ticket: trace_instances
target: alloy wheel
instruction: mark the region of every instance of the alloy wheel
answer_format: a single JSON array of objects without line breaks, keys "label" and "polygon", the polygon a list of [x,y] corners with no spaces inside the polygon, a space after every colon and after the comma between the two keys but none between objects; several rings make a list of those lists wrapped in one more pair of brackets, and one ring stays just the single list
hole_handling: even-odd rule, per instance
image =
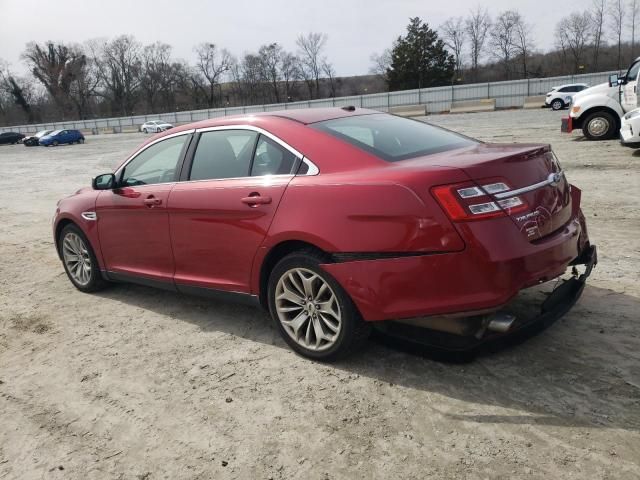
[{"label": "alloy wheel", "polygon": [[308,269],[300,268],[294,268],[285,272],[278,281],[275,291],[275,307],[279,320],[287,334],[299,345],[309,350],[316,351],[323,351],[332,347],[339,336],[342,326],[341,310],[336,295],[328,283],[318,274]]},{"label": "alloy wheel", "polygon": [[68,232],[63,239],[63,258],[68,271],[73,280],[82,286],[86,286],[91,281],[91,258],[88,250],[84,242],[80,236],[72,232]]}]

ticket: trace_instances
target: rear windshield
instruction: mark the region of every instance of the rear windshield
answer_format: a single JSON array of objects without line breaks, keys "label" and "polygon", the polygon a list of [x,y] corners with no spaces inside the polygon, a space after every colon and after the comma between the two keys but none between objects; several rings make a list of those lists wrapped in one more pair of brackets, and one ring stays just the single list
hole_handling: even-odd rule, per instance
[{"label": "rear windshield", "polygon": [[316,123],[309,126],[330,134],[390,162],[423,156],[473,145],[476,141],[441,128],[418,121],[386,114],[373,114],[335,119]]}]

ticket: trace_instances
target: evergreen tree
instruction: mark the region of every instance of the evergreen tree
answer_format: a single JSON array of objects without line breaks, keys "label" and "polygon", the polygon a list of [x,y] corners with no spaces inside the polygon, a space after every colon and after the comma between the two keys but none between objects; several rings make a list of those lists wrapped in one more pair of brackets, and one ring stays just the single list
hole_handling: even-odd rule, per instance
[{"label": "evergreen tree", "polygon": [[430,29],[427,23],[423,23],[419,17],[410,18],[406,36],[398,36],[391,53],[391,64],[387,73],[388,83],[390,91],[440,86],[450,83],[454,72],[455,62],[454,56],[448,53],[442,40],[438,38],[436,31]]}]

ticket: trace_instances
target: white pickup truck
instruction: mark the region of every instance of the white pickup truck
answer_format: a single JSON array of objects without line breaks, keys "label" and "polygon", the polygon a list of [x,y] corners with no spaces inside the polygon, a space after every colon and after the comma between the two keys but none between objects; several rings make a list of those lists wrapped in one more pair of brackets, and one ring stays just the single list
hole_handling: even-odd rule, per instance
[{"label": "white pickup truck", "polygon": [[640,56],[631,64],[625,76],[611,75],[608,82],[584,90],[575,95],[569,116],[562,119],[561,131],[569,133],[577,129],[581,129],[585,137],[591,140],[601,140],[617,138],[621,127],[621,120],[625,113],[638,107],[638,98],[636,90],[640,68]]}]

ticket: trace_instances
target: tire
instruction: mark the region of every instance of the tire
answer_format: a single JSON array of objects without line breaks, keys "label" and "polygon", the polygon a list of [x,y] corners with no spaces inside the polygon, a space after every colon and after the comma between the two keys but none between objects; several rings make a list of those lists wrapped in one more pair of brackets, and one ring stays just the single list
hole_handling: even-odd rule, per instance
[{"label": "tire", "polygon": [[[328,362],[338,360],[355,351],[364,344],[371,330],[370,325],[364,321],[350,297],[333,277],[320,268],[320,264],[329,262],[328,257],[313,249],[305,249],[287,255],[276,264],[269,277],[268,286],[268,301],[270,314],[277,328],[285,341],[295,352],[310,359]],[[303,288],[308,284],[314,295],[304,298]],[[295,296],[295,302],[282,298],[282,294]],[[301,319],[295,331],[292,324],[294,319]],[[324,338],[318,339],[317,331],[321,331]],[[309,283],[305,284],[300,275],[304,276]],[[297,282],[292,284],[291,277]],[[288,326],[284,322],[290,322]]]},{"label": "tire", "polygon": [[[86,293],[95,292],[104,289],[108,284],[102,277],[97,259],[89,241],[79,227],[74,224],[69,224],[61,230],[58,240],[58,246],[59,252],[66,274],[73,285],[79,290]],[[81,260],[85,266],[89,266],[89,273],[78,273],[72,270],[77,263],[77,259],[74,264],[73,256],[76,251],[81,251]],[[81,278],[86,274],[86,282]],[[82,271],[84,267],[79,267]],[[79,239],[80,244],[76,243]]]},{"label": "tire", "polygon": [[52,143],[53,146],[58,146],[59,144],[60,143],[56,140],[55,139]]},{"label": "tire", "polygon": [[590,140],[605,140],[615,138],[617,135],[618,128],[616,120],[611,114],[605,111],[598,111],[587,116],[582,123],[582,128],[584,136]]},{"label": "tire", "polygon": [[84,138],[80,138],[78,141],[78,144],[84,144],[85,140]]},{"label": "tire", "polygon": [[148,130],[147,128],[143,128],[143,132],[144,134],[148,134]]},{"label": "tire", "polygon": [[552,110],[556,111],[561,110],[565,108],[565,104],[563,100],[558,98],[559,99],[555,99],[551,102],[551,106]]}]

